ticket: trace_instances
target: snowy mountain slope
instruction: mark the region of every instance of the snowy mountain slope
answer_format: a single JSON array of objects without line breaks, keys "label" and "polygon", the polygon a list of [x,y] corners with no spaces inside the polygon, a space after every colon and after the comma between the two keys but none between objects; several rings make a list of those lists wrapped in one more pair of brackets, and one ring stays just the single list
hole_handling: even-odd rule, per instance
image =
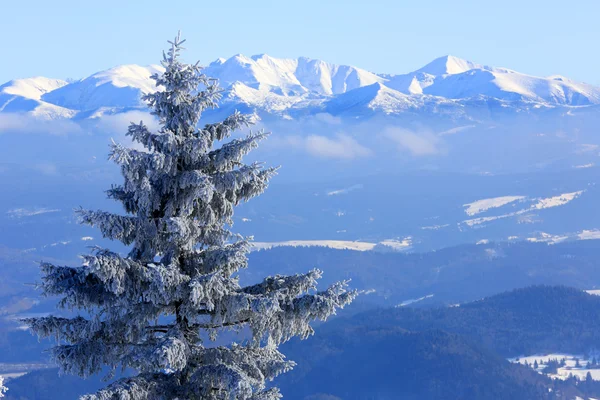
[{"label": "snowy mountain slope", "polygon": [[526,75],[515,72],[499,72],[474,69],[462,73],[436,78],[435,83],[423,89],[423,93],[449,98],[468,98],[480,95],[509,100],[525,100],[555,104],[561,104],[577,106],[600,103],[600,88],[585,84],[575,82],[562,78],[543,78]]},{"label": "snowy mountain slope", "polygon": [[26,98],[19,96],[11,96],[0,93],[0,113],[13,114],[25,114],[41,120],[69,119],[77,116],[77,111],[62,107],[45,102]]},{"label": "snowy mountain slope", "polygon": [[144,93],[155,91],[154,81],[150,79],[151,75],[161,70],[160,66],[154,65],[146,67],[135,65],[123,65],[99,72],[79,81],[64,86],[42,95],[42,100],[60,106],[76,110],[91,110],[106,107],[135,107],[144,106],[139,97]]},{"label": "snowy mountain slope", "polygon": [[34,77],[32,78],[12,80],[0,86],[0,92],[6,94],[15,95],[31,99],[41,100],[42,95],[64,86],[68,84],[68,82],[58,79],[54,79],[42,77]]},{"label": "snowy mountain slope", "polygon": [[333,98],[326,103],[326,110],[333,115],[341,114],[349,110],[364,108],[373,110],[379,108],[388,113],[415,108],[418,106],[419,102],[407,95],[390,89],[380,83],[374,83],[374,84],[358,88]]},{"label": "snowy mountain slope", "polygon": [[370,72],[350,66],[331,64],[323,61],[301,57],[297,59],[277,59],[264,54],[250,57],[236,55],[226,60],[219,59],[208,66],[205,71],[207,75],[218,78],[223,86],[227,87],[238,81],[243,83],[252,88],[288,96],[293,96],[308,93],[314,93],[324,95],[340,94],[356,88],[384,81],[384,79]]},{"label": "snowy mountain slope", "polygon": [[251,108],[257,108],[267,112],[276,113],[292,108],[305,102],[303,96],[295,96],[278,94],[270,91],[260,90],[249,86],[241,82],[237,81],[230,85],[222,101],[235,104],[243,103]]},{"label": "snowy mountain slope", "polygon": [[[443,57],[439,57],[423,67],[411,73],[398,75],[389,75],[391,74],[381,75],[387,80],[386,83],[389,87],[407,94],[422,94],[426,88],[434,84],[439,77],[443,77],[449,75],[460,74],[472,70],[478,70],[500,72],[509,72],[507,69],[491,67],[478,64],[449,55]],[[446,96],[454,98],[457,96]]]},{"label": "snowy mountain slope", "polygon": [[398,114],[408,112],[425,112],[433,105],[439,105],[447,107],[452,110],[457,114],[461,113],[460,106],[456,101],[420,95],[416,96],[408,95],[392,89],[381,83],[378,82],[371,85],[358,88],[331,98],[324,103],[325,110],[332,115],[340,115],[349,114],[356,115],[379,112],[389,115]]},{"label": "snowy mountain slope", "polygon": [[507,69],[487,66],[475,63],[450,55],[445,55],[447,56],[439,57],[413,73],[425,73],[436,76],[459,74],[473,69],[484,70],[495,72],[511,72]]},{"label": "snowy mountain slope", "polygon": [[[264,55],[249,57],[238,55],[226,60],[218,60],[210,65],[204,72],[219,79],[224,87],[229,87],[237,81],[262,92],[269,92],[284,96],[322,96],[341,95],[356,89],[377,84],[385,85],[388,95],[392,90],[411,95],[427,94],[448,99],[466,99],[484,96],[507,101],[521,100],[561,105],[578,105],[600,104],[600,88],[588,84],[575,82],[563,77],[537,77],[519,73],[509,69],[492,67],[478,64],[452,56],[442,57],[411,73],[399,75],[377,75],[355,67],[334,65],[318,60],[304,58],[294,59],[279,59]],[[396,112],[392,109],[381,107],[386,112]],[[395,94],[396,98],[402,97]]]},{"label": "snowy mountain slope", "polygon": [[41,77],[35,77],[33,78],[12,80],[0,86],[0,112],[11,113],[9,112],[26,113],[44,119],[67,118],[73,117],[75,113],[71,110],[41,101],[41,97],[45,94],[53,91],[67,85],[66,81]]},{"label": "snowy mountain slope", "polygon": [[452,99],[463,99],[484,96],[510,101],[519,100],[575,106],[593,104],[600,104],[600,88],[583,83],[579,83],[560,76],[544,77],[539,77],[523,74],[509,69],[486,66],[478,64],[452,56],[446,56],[437,59],[417,70],[408,74],[396,75],[381,75],[387,80],[385,84],[391,88],[407,94],[427,94]]},{"label": "snowy mountain slope", "polygon": [[[249,56],[237,55],[227,59],[220,59],[210,64],[205,70],[206,74],[219,79],[223,87],[231,87],[238,82],[263,93],[271,93],[285,97],[310,97],[337,96],[375,84],[384,85],[386,94],[401,99],[400,95],[390,93],[394,91],[409,95],[417,95],[426,94],[447,99],[466,99],[484,96],[502,100],[512,101],[521,100],[553,104],[572,105],[600,104],[600,88],[559,77],[542,78],[519,73],[509,69],[486,66],[451,56],[442,57],[411,73],[398,75],[381,74],[377,75],[355,67],[329,64],[323,61],[305,58],[291,59],[279,59],[265,55]],[[403,112],[407,107],[379,107],[386,113]],[[240,99],[244,102],[252,104],[257,103],[244,97],[244,93],[240,93]],[[422,101],[417,99],[415,105]]]}]

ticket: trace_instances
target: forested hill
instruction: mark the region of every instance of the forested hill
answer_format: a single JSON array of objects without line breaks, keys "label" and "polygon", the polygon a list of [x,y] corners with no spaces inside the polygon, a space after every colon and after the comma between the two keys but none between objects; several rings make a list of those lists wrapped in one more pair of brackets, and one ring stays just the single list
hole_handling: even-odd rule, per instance
[{"label": "forested hill", "polygon": [[[451,399],[474,400],[543,400],[600,397],[600,384],[585,385],[572,381],[551,380],[527,367],[507,362],[506,357],[547,352],[565,352],[584,353],[594,348],[600,348],[600,298],[580,290],[566,287],[536,286],[504,293],[454,307],[424,308],[402,307],[370,310],[350,317],[338,317],[316,327],[316,335],[304,341],[294,340],[284,345],[281,352],[298,363],[295,369],[274,382],[281,387],[286,400],[360,400],[415,399],[442,400]],[[99,380],[82,381],[71,377],[59,378],[54,370],[45,370],[29,374],[10,382],[9,399],[29,399],[42,388],[46,400],[63,399],[53,395],[63,384],[72,388],[73,395],[97,389]]]},{"label": "forested hill", "polygon": [[385,319],[395,316],[397,325],[411,330],[438,329],[464,334],[505,356],[515,356],[560,351],[570,353],[584,353],[594,348],[600,348],[600,297],[576,289],[561,287],[538,286],[524,289],[519,289],[458,307],[431,309],[411,309],[405,308],[392,310],[390,315],[381,316]]},{"label": "forested hill", "polygon": [[[420,308],[402,307],[362,313],[354,319],[340,319],[339,325],[356,325],[377,326],[382,328],[397,327],[413,331],[439,329],[464,335],[506,357],[515,357],[521,355],[561,351],[573,353],[584,353],[593,348],[600,348],[600,296],[592,295],[578,289],[556,286],[535,286],[504,293],[474,302],[452,307],[432,308]],[[336,329],[333,323],[323,329]]]},{"label": "forested hill", "polygon": [[298,367],[278,381],[285,399],[292,400],[385,399],[426,399],[431,400],[454,399],[476,400],[499,399],[529,400],[563,398],[550,396],[548,388],[552,387],[550,380],[523,366],[510,364],[505,360],[458,335],[441,331],[409,332],[399,328],[359,325],[338,327],[327,332],[319,331],[317,335],[304,343],[294,343],[284,349],[290,358],[299,363]]},{"label": "forested hill", "polygon": [[[571,399],[584,387],[573,382],[551,381],[529,369],[508,362],[505,357],[550,352],[569,352],[584,353],[594,348],[600,348],[600,298],[577,289],[562,287],[536,286],[505,293],[464,305],[431,309],[404,307],[369,311],[349,318],[337,318],[319,327],[315,336],[304,342],[294,340],[284,347],[284,353],[300,365],[287,376],[282,377],[283,394],[290,399],[395,399],[542,399],[559,398],[564,395]],[[589,392],[580,395],[585,398],[599,394]],[[320,393],[335,397],[308,397]]]}]

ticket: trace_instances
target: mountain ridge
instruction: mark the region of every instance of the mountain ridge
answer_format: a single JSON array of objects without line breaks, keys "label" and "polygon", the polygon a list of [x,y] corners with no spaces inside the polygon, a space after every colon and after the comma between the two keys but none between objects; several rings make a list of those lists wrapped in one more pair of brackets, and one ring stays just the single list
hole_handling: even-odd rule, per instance
[{"label": "mountain ridge", "polygon": [[[249,56],[238,54],[228,58],[220,58],[207,65],[204,71],[207,75],[216,78],[227,91],[226,102],[245,105],[270,113],[281,113],[292,109],[312,109],[316,103],[327,109],[337,103],[347,106],[352,93],[360,98],[367,91],[378,91],[373,97],[380,96],[380,101],[368,102],[354,101],[357,105],[366,106],[370,111],[388,114],[400,114],[410,110],[424,109],[425,103],[441,105],[458,104],[457,109],[467,106],[474,100],[482,101],[493,100],[532,103],[555,107],[596,105],[600,103],[600,87],[574,81],[561,76],[539,77],[520,73],[509,69],[483,65],[449,55],[437,58],[417,70],[404,74],[377,74],[354,66],[333,64],[322,60],[305,57],[291,58],[277,58],[264,54]],[[104,109],[121,110],[145,107],[140,96],[154,89],[154,83],[149,76],[162,70],[159,65],[142,66],[131,64],[117,66],[69,83],[63,81],[40,77],[12,81],[0,86],[0,112],[31,112],[41,107],[54,109],[53,118],[71,118],[76,114]],[[19,107],[18,103],[8,106],[16,97],[25,104]],[[46,82],[41,88],[36,88],[36,82]]]}]

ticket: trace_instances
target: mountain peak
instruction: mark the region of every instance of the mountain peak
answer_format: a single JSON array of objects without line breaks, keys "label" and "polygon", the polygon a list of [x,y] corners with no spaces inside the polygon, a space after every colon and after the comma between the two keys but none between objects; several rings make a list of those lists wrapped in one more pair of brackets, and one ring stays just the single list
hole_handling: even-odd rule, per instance
[{"label": "mountain peak", "polygon": [[459,74],[474,69],[486,69],[486,67],[458,57],[450,55],[446,55],[435,59],[417,71],[418,72],[422,72],[437,76],[442,75],[448,75]]},{"label": "mountain peak", "polygon": [[47,93],[64,86],[67,85],[67,82],[59,79],[52,79],[39,76],[35,77],[22,79],[16,79],[8,82],[0,86],[0,92],[8,94],[21,96],[30,99],[40,100],[43,94]]},{"label": "mountain peak", "polygon": [[286,96],[296,96],[310,93],[322,95],[331,95],[343,93],[359,87],[369,85],[384,79],[367,71],[350,66],[329,64],[323,61],[306,57],[292,58],[276,58],[263,53],[249,57],[240,54],[234,56],[223,62],[214,62],[206,68],[205,73],[210,76],[217,78],[223,86],[228,87],[239,81],[251,88]]},{"label": "mountain peak", "polygon": [[143,66],[130,64],[117,66],[94,74],[79,81],[74,82],[42,95],[42,100],[59,106],[77,110],[91,110],[106,107],[135,107],[145,105],[140,99],[143,93],[149,93],[156,90],[155,82],[150,78],[152,74],[162,71],[163,67],[157,65]]}]

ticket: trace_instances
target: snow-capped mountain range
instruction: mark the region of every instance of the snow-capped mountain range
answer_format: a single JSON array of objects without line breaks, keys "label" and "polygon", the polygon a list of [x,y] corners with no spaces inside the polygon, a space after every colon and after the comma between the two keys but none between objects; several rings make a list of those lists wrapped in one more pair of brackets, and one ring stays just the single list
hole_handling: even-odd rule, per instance
[{"label": "snow-capped mountain range", "polygon": [[[468,105],[494,100],[509,104],[520,104],[517,108],[530,107],[568,107],[600,104],[600,87],[578,82],[560,76],[537,77],[520,73],[509,69],[484,66],[452,56],[441,57],[413,72],[397,75],[377,74],[352,66],[331,64],[323,61],[301,57],[296,59],[279,59],[262,54],[250,57],[236,55],[228,59],[219,59],[206,66],[205,73],[219,80],[226,91],[224,102],[234,105],[242,105],[268,113],[283,114],[297,112],[309,113],[328,112],[335,115],[350,112],[361,113],[365,110],[393,114],[439,107],[460,112]],[[155,90],[150,76],[162,68],[157,66],[122,65],[73,82],[41,77],[13,80],[0,86],[0,112],[27,113],[43,119],[68,118],[81,118],[145,107],[140,100],[141,94]]]}]

